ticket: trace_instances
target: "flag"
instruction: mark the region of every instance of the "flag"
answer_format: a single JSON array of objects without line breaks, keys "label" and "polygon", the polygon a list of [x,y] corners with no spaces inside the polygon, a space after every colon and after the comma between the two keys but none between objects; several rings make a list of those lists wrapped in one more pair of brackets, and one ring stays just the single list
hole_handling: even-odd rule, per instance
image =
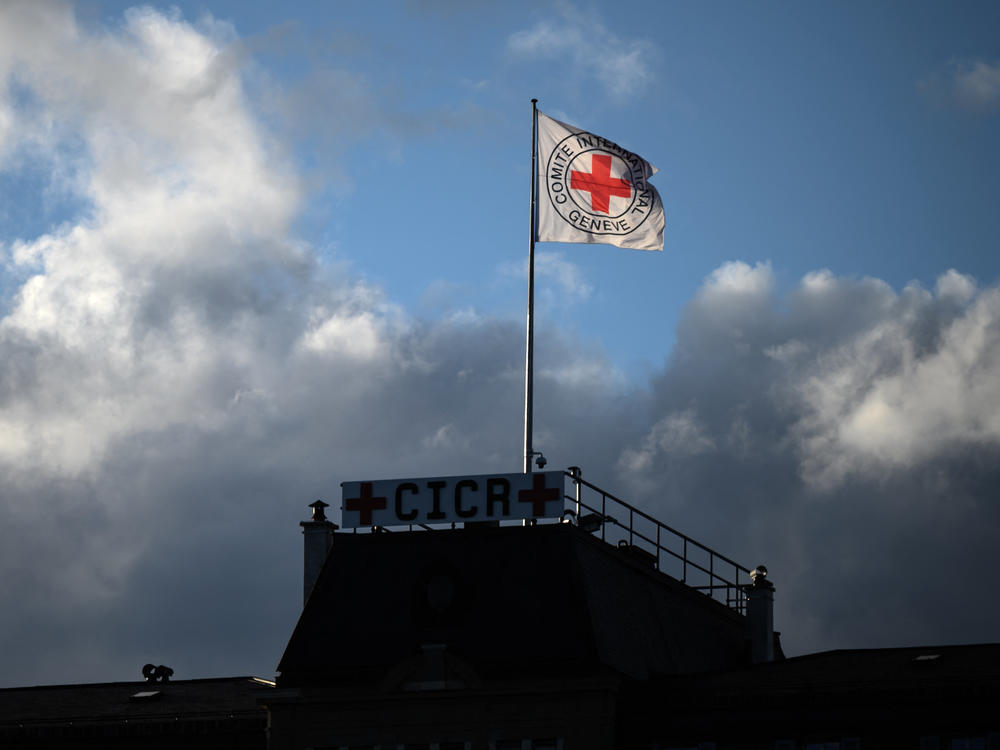
[{"label": "flag", "polygon": [[662,250],[665,219],[661,200],[656,190],[647,182],[658,170],[640,157],[601,137],[548,117],[539,111],[537,125],[538,183],[536,241],[600,243],[641,250]]}]

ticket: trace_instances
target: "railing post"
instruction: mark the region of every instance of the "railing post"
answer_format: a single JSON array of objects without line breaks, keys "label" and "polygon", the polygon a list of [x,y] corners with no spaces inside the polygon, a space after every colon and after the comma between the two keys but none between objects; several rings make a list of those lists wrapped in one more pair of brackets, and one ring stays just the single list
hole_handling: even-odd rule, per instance
[{"label": "railing post", "polygon": [[683,548],[682,571],[682,575],[681,582],[686,583],[687,554],[687,540],[686,536],[683,540]]},{"label": "railing post", "polygon": [[[747,615],[750,607],[749,587],[741,584],[741,574],[750,572],[733,561],[679,532],[639,509],[594,485],[587,483],[587,487],[600,494],[601,540],[607,542],[607,529],[609,522],[617,526],[613,538],[626,541],[617,535],[626,525],[619,520],[621,509],[628,510],[628,544],[634,547],[636,535],[643,541],[656,545],[655,569],[662,571],[661,554],[666,553],[673,559],[680,559],[682,563],[680,581],[685,584],[705,593],[712,598],[741,614]],[[574,502],[576,515],[578,520],[585,507],[582,496],[584,482],[580,467],[570,465],[565,472],[571,477],[575,485],[573,496],[564,496]],[[656,526],[655,540],[644,531],[635,531],[635,514]],[[735,579],[729,579],[729,567],[721,574],[715,572],[715,556],[720,557],[725,566],[732,566]],[[689,560],[689,542],[699,550],[699,561]],[[687,579],[689,564],[694,568],[696,581],[689,583]],[[709,554],[709,564],[707,570],[700,561],[702,552]],[[673,546],[678,538],[682,540],[682,551],[679,555]],[[609,500],[615,504],[615,516],[609,516],[608,506]],[[671,541],[669,545],[664,545],[663,531],[669,532]],[[701,575],[709,575],[708,585],[699,585],[702,580]],[[595,506],[586,506],[588,510],[598,511]],[[356,527],[352,533],[359,533]],[[717,589],[720,596],[714,595]]]},{"label": "railing post", "polygon": [[659,523],[657,523],[656,540],[656,569],[660,571],[661,567],[659,564],[660,560],[661,544],[660,540],[661,536],[661,527]]},{"label": "railing post", "polygon": [[568,469],[573,478],[575,486],[575,508],[576,518],[579,519],[581,514],[582,492],[582,471],[580,467],[574,466],[570,466]]},{"label": "railing post", "polygon": [[[602,518],[606,517],[606,500],[607,496],[605,492],[601,492],[602,501],[601,508],[601,512]],[[606,541],[606,523],[601,523],[601,535],[602,541]]]}]

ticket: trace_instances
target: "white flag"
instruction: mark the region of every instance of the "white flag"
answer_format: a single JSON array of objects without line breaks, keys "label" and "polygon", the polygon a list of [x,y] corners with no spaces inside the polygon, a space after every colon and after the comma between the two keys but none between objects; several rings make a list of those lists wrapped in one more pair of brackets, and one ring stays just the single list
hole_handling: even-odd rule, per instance
[{"label": "white flag", "polygon": [[661,200],[656,190],[647,181],[658,170],[640,157],[603,138],[551,118],[538,111],[538,175],[536,241],[600,243],[641,250],[662,250],[665,219]]}]

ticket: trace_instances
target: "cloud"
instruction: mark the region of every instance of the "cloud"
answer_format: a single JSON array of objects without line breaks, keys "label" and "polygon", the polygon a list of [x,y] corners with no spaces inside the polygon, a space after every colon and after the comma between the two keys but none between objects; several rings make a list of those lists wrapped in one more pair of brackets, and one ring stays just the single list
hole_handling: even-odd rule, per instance
[{"label": "cloud", "polygon": [[[805,414],[796,429],[802,443],[803,469],[808,479],[821,483],[838,482],[845,474],[898,471],[922,464],[936,456],[970,448],[1000,448],[1000,389],[994,376],[1000,366],[1000,338],[995,327],[1000,315],[1000,291],[991,289],[978,296],[963,314],[953,319],[945,298],[945,311],[934,310],[941,301],[913,289],[898,299],[896,316],[878,323],[854,339],[822,354],[813,370],[797,384]],[[938,285],[946,290],[955,282],[945,280]]]},{"label": "cloud", "polygon": [[607,93],[617,98],[624,98],[640,92],[655,78],[648,59],[654,52],[653,44],[638,38],[624,40],[617,36],[594,14],[583,11],[568,3],[558,5],[558,20],[541,20],[530,28],[515,32],[508,37],[508,50],[515,56],[526,61],[558,61],[560,71],[572,70],[577,77],[595,80],[603,86]]},{"label": "cloud", "polygon": [[920,83],[920,88],[936,97],[944,99],[963,109],[984,112],[990,111],[1000,104],[1000,63],[980,59],[952,61],[945,69],[930,76]]},{"label": "cloud", "polygon": [[[87,36],[67,27],[73,22],[61,5],[14,4],[8,12],[10,27],[25,26],[7,55],[16,59],[20,79],[54,123],[46,148],[59,152],[66,137],[82,144],[88,166],[77,185],[91,208],[80,218],[36,239],[13,244],[13,263],[30,276],[19,289],[8,314],[0,322],[0,341],[18,349],[20,366],[34,371],[28,393],[36,393],[30,429],[24,427],[21,403],[0,403],[0,421],[8,434],[0,458],[13,462],[37,459],[75,473],[90,464],[116,435],[158,423],[168,414],[181,423],[192,417],[210,425],[219,415],[218,408],[188,401],[223,362],[246,361],[258,345],[253,322],[267,313],[281,283],[293,283],[306,271],[311,260],[284,234],[300,200],[296,180],[269,157],[268,144],[247,113],[238,76],[215,65],[228,31],[215,24],[202,31],[149,10],[129,12],[119,36]],[[229,329],[225,339],[216,338],[217,328]],[[10,394],[24,400],[25,391]]]},{"label": "cloud", "polygon": [[[408,315],[377,287],[325,261],[291,229],[306,205],[300,177],[248,93],[233,28],[208,18],[196,24],[152,10],[131,11],[113,28],[84,28],[65,4],[7,2],[0,11],[0,122],[5,123],[1,170],[16,169],[19,154],[45,155],[26,164],[73,194],[73,212],[48,230],[0,237],[5,265],[0,330],[0,595],[0,641],[19,644],[3,656],[5,685],[135,678],[146,661],[170,664],[180,677],[272,672],[300,608],[300,529],[307,503],[320,496],[335,504],[338,482],[372,476],[411,476],[507,470],[520,467],[524,321],[491,318],[471,309],[432,321]],[[671,356],[644,387],[630,387],[594,346],[552,326],[536,330],[535,443],[554,466],[580,465],[586,477],[740,561],[767,563],[778,587],[777,620],[789,650],[990,638],[1000,605],[983,598],[1000,521],[997,502],[1000,291],[948,270],[931,291],[815,271],[785,294],[768,264],[733,261],[714,270],[686,306]],[[561,254],[539,254],[539,273],[554,279],[563,299],[586,300],[590,283]]]},{"label": "cloud", "polygon": [[[718,411],[720,382],[729,380],[732,392],[763,398],[783,419],[784,438],[798,459],[801,478],[818,487],[839,486],[853,475],[868,478],[908,469],[955,450],[1000,448],[1000,394],[994,376],[1000,366],[1000,340],[995,323],[1000,319],[1000,290],[976,291],[975,281],[952,270],[939,277],[936,295],[912,284],[898,294],[878,279],[839,280],[827,271],[808,273],[791,293],[785,310],[778,303],[769,266],[726,263],[711,274],[685,311],[672,366],[663,377],[667,379],[686,377],[686,371],[712,366],[681,389],[699,403],[714,402],[699,411]],[[658,421],[643,441],[641,466],[651,467],[653,454],[715,445],[718,438],[705,434],[697,412],[686,406]],[[738,417],[745,397],[728,396],[730,417]],[[705,396],[693,386],[709,381]],[[666,438],[683,433],[679,442]]]},{"label": "cloud", "polygon": [[979,289],[973,280],[952,270],[940,276],[933,294],[912,283],[898,293],[879,280],[838,278],[826,270],[809,274],[787,294],[778,294],[768,266],[729,263],[713,272],[685,309],[671,361],[653,381],[644,430],[619,452],[617,481],[627,497],[654,497],[662,515],[735,558],[764,562],[786,576],[777,619],[792,653],[815,641],[845,647],[992,639],[988,624],[1000,615],[1000,607],[980,603],[959,623],[933,617],[924,607],[962,607],[961,601],[977,601],[977,584],[962,578],[992,557],[990,537],[1000,531],[1000,507],[994,500],[1000,455],[1000,288]]},{"label": "cloud", "polygon": [[638,448],[625,448],[619,460],[619,464],[623,471],[641,473],[649,468],[658,454],[690,456],[713,451],[716,447],[714,440],[708,436],[698,420],[694,409],[689,409],[682,412],[669,414],[657,421],[646,435]]},{"label": "cloud", "polygon": [[970,107],[987,109],[996,106],[1000,101],[1000,64],[993,64],[979,60],[958,65],[954,69],[954,88],[957,99],[962,103]]},{"label": "cloud", "polygon": [[[0,624],[0,640],[22,646],[4,657],[4,683],[126,679],[150,659],[169,663],[185,676],[272,671],[297,614],[297,522],[308,500],[334,493],[339,481],[384,472],[407,475],[510,469],[520,465],[523,324],[469,314],[430,324],[407,316],[378,289],[322,261],[290,231],[306,195],[296,174],[247,95],[232,28],[208,18],[196,24],[148,9],[129,11],[115,28],[84,29],[64,4],[7,3],[0,16],[0,69],[24,94],[2,100],[6,155],[32,150],[49,155],[32,168],[55,171],[70,153],[76,176],[69,186],[81,207],[63,223],[38,236],[3,238],[5,273],[11,278],[0,326],[0,572],[7,582],[0,607],[18,614]],[[538,358],[537,393],[579,403],[604,386],[611,371],[604,358],[556,338]],[[588,289],[574,265],[544,255],[539,268],[577,298]]]},{"label": "cloud", "polygon": [[976,294],[976,283],[972,277],[959,273],[954,269],[950,269],[938,278],[935,287],[935,294],[942,299],[951,299],[961,305],[966,303]]},{"label": "cloud", "polygon": [[536,277],[540,280],[547,280],[551,283],[542,289],[543,294],[547,295],[546,302],[550,307],[557,304],[556,296],[563,305],[587,300],[593,292],[593,286],[587,281],[578,265],[568,260],[563,252],[541,251],[536,254]]},{"label": "cloud", "polygon": [[[566,258],[565,253],[557,251],[537,251],[535,257],[535,272],[536,280],[545,279],[548,283],[537,291],[544,295],[541,301],[546,307],[564,306],[587,300],[593,292],[593,286],[586,278],[579,266]],[[528,274],[528,261],[525,259],[517,263],[507,264],[500,269],[504,275],[526,279]]]}]

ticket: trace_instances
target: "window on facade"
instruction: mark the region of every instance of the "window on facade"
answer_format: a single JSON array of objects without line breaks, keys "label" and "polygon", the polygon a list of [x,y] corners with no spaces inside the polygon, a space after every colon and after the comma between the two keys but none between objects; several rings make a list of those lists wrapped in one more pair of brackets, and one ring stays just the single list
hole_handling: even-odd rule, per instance
[{"label": "window on facade", "polygon": [[490,744],[490,750],[564,750],[563,738],[538,738],[540,739],[520,740],[499,740],[495,741]]},{"label": "window on facade", "polygon": [[951,750],[986,750],[986,737],[966,737],[964,738],[955,738],[951,740]]}]

